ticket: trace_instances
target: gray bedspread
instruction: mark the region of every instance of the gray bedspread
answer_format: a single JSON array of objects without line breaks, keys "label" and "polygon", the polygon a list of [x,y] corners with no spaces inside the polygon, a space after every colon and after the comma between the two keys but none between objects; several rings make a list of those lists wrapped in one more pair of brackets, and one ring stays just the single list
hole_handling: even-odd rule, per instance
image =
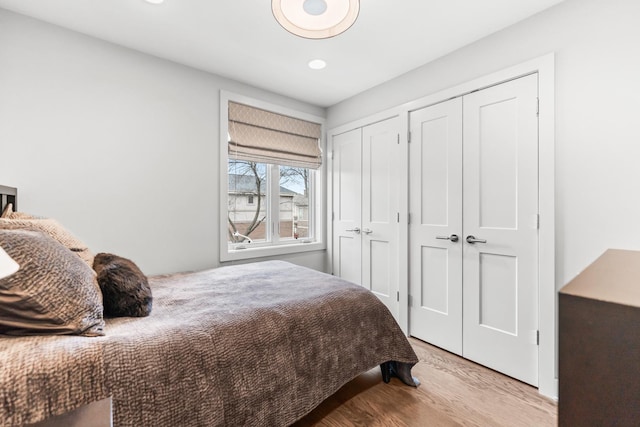
[{"label": "gray bedspread", "polygon": [[150,280],[154,297],[153,313],[148,318],[120,318],[107,321],[106,337],[60,337],[0,338],[0,425],[16,425],[37,421],[112,395],[114,426],[286,426],[301,418],[352,378],[384,362],[397,361],[406,369],[418,361],[409,343],[384,305],[369,291],[335,277],[280,261],[269,262],[232,266],[199,272],[155,277]]}]

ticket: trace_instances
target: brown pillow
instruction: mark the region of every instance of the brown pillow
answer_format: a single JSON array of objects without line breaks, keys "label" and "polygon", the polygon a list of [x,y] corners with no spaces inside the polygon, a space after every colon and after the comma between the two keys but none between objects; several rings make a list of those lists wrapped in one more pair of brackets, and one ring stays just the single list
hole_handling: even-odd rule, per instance
[{"label": "brown pillow", "polygon": [[29,335],[74,334],[89,336],[104,335],[104,327],[102,297],[93,272],[86,264],[57,241],[41,232],[25,230],[0,230],[0,245],[21,267],[15,274],[0,280],[0,333],[11,335]]},{"label": "brown pillow", "polygon": [[0,220],[0,229],[19,229],[36,230],[44,232],[75,253],[91,268],[93,263],[93,255],[86,245],[67,230],[63,226],[53,219],[44,218],[18,212],[14,212],[12,210],[5,210],[6,214]]},{"label": "brown pillow", "polygon": [[147,278],[132,260],[108,253],[100,253],[95,256],[93,268],[97,274],[97,280],[102,292],[105,317],[144,317],[150,314],[152,307],[152,295]]}]

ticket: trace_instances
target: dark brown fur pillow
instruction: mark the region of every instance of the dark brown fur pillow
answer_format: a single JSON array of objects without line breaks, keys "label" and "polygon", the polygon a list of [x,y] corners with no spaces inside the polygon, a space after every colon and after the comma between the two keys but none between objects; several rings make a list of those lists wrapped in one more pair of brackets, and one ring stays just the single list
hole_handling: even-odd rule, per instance
[{"label": "dark brown fur pillow", "polygon": [[132,260],[108,253],[98,253],[94,259],[93,268],[97,274],[97,280],[103,295],[104,317],[144,317],[150,314],[152,307],[152,294],[146,277]]}]

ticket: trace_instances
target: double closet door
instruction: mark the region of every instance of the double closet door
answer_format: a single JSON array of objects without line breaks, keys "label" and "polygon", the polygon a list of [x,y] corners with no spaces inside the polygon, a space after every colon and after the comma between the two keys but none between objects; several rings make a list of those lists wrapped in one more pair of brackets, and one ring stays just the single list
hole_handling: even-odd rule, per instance
[{"label": "double closet door", "polygon": [[396,117],[334,136],[332,140],[333,164],[333,197],[333,249],[332,256],[333,274],[363,286],[372,291],[389,309],[397,320],[399,315],[398,291],[400,286],[398,280],[400,261],[398,257],[399,215],[399,185],[401,174],[407,173],[399,168],[399,119]]},{"label": "double closet door", "polygon": [[410,184],[409,267],[410,289],[409,326],[411,335],[533,385],[538,384],[538,154],[537,75],[534,74],[421,109],[410,113]]}]

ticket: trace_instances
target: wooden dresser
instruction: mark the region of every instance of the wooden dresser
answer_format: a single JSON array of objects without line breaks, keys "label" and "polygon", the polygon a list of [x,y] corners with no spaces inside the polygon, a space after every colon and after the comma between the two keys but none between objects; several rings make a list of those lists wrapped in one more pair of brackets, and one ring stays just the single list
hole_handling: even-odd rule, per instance
[{"label": "wooden dresser", "polygon": [[640,426],[640,251],[608,250],[559,292],[559,384],[558,425],[562,427],[593,426]]}]

